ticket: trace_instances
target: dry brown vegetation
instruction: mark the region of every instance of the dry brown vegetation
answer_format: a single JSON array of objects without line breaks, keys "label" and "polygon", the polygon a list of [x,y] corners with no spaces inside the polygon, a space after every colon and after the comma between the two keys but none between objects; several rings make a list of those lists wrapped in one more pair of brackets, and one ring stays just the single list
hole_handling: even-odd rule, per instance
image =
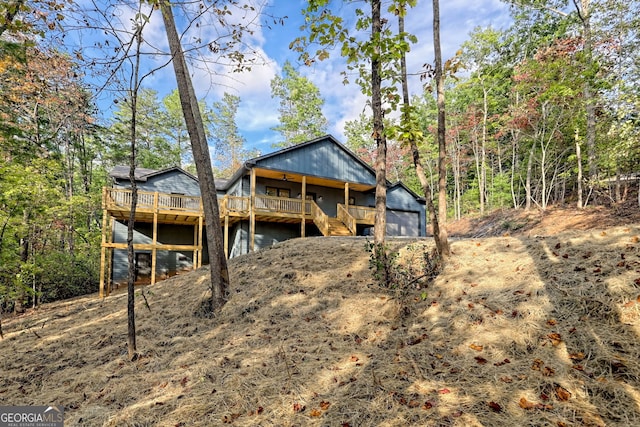
[{"label": "dry brown vegetation", "polygon": [[[126,298],[123,293],[100,301],[95,295],[52,304],[4,322],[5,338],[0,341],[0,404],[64,404],[66,425],[111,426],[400,426],[412,425],[439,426],[640,426],[640,226],[623,218],[625,225],[582,220],[561,232],[558,218],[549,222],[549,213],[543,219],[500,218],[490,226],[457,224],[451,228],[461,233],[495,237],[453,239],[454,256],[439,277],[425,289],[413,289],[405,302],[374,284],[368,267],[369,259],[363,238],[314,238],[293,240],[230,261],[233,289],[228,303],[215,320],[192,316],[207,287],[207,269],[185,274],[146,288],[150,309],[137,297],[138,361],[128,362],[126,347]],[[391,243],[407,257],[415,256],[417,246],[432,246],[432,241],[395,240]]]}]

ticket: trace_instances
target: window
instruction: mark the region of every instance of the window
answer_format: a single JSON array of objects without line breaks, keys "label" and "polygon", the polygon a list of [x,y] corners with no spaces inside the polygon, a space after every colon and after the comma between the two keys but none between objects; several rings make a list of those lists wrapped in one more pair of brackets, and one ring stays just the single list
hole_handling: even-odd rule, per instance
[{"label": "window", "polygon": [[349,205],[355,205],[355,197],[349,197],[348,202]]},{"label": "window", "polygon": [[288,198],[290,197],[290,190],[288,189],[272,187],[267,186],[265,192],[267,196],[274,196]]},{"label": "window", "polygon": [[269,196],[277,196],[278,190],[277,188],[273,187],[268,187],[267,185],[266,190],[266,195]]}]

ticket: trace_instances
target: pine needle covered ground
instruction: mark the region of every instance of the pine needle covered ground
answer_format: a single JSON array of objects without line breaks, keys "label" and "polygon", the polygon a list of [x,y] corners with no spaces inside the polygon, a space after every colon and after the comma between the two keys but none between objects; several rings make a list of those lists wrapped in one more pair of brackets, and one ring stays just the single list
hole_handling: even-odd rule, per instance
[{"label": "pine needle covered ground", "polygon": [[[640,226],[632,225],[539,234],[530,233],[452,240],[453,258],[439,277],[425,288],[412,290],[402,302],[374,283],[369,268],[369,256],[363,238],[313,238],[292,240],[230,262],[232,285],[230,300],[216,319],[201,319],[192,315],[205,292],[209,272],[205,269],[175,277],[145,289],[151,310],[137,297],[138,361],[128,362],[126,347],[126,296],[122,293],[100,301],[95,295],[57,303],[3,322],[5,337],[0,343],[0,405],[65,405],[65,426],[209,426],[229,424],[239,426],[630,426],[640,424]],[[403,257],[415,257],[417,246],[432,246],[431,240],[394,240],[391,244],[402,251]]]}]

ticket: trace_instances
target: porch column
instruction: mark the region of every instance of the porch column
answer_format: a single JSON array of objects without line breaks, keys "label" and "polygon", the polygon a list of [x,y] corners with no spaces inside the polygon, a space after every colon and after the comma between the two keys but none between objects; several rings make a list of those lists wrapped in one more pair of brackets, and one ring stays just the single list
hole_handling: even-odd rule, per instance
[{"label": "porch column", "polygon": [[249,248],[250,252],[254,252],[255,242],[255,206],[256,184],[256,175],[255,168],[251,168],[250,179],[250,199],[249,204],[250,220],[249,229],[250,227],[249,238]]},{"label": "porch column", "polygon": [[99,297],[101,298],[105,297],[105,279],[106,257],[106,239],[108,219],[108,213],[105,208],[103,211],[102,233],[101,240],[101,256],[100,267],[99,290]]},{"label": "porch column", "polygon": [[199,216],[198,227],[197,253],[196,260],[198,261],[194,265],[194,269],[198,268],[202,266],[203,250],[203,216],[202,214]]},{"label": "porch column", "polygon": [[154,285],[156,281],[157,254],[157,239],[158,217],[158,204],[159,196],[158,192],[154,192],[154,206],[152,240],[152,255],[151,278],[151,285]]},{"label": "porch column", "polygon": [[349,183],[347,182],[345,182],[344,197],[344,204],[347,211],[348,213],[349,199]]},{"label": "porch column", "polygon": [[229,234],[229,217],[228,213],[227,213],[224,218],[224,248],[225,256],[228,260],[228,256],[229,250],[228,252]]},{"label": "porch column", "polygon": [[301,237],[306,237],[306,227],[306,177],[303,174],[301,184],[302,185],[301,196]]}]

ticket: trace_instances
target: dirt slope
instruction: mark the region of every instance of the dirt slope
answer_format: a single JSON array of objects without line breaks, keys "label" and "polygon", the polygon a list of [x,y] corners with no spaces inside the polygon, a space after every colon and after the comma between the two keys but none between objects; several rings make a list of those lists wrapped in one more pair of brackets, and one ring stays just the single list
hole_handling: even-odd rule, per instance
[{"label": "dirt slope", "polygon": [[[207,321],[191,315],[206,290],[206,269],[175,277],[147,288],[150,310],[137,298],[138,345],[141,356],[135,363],[126,360],[126,296],[120,294],[101,301],[93,296],[48,305],[33,313],[4,322],[5,337],[0,343],[0,404],[65,405],[66,426],[210,426],[230,424],[238,426],[503,426],[522,425],[581,426],[640,426],[640,226],[631,224],[553,233],[527,233],[452,240],[455,256],[435,282],[409,293],[407,314],[389,292],[372,283],[363,238],[314,238],[293,240],[230,262],[233,284],[230,300],[218,317]],[[419,256],[416,247],[432,241],[397,240],[392,244],[403,249],[403,259]]]}]

